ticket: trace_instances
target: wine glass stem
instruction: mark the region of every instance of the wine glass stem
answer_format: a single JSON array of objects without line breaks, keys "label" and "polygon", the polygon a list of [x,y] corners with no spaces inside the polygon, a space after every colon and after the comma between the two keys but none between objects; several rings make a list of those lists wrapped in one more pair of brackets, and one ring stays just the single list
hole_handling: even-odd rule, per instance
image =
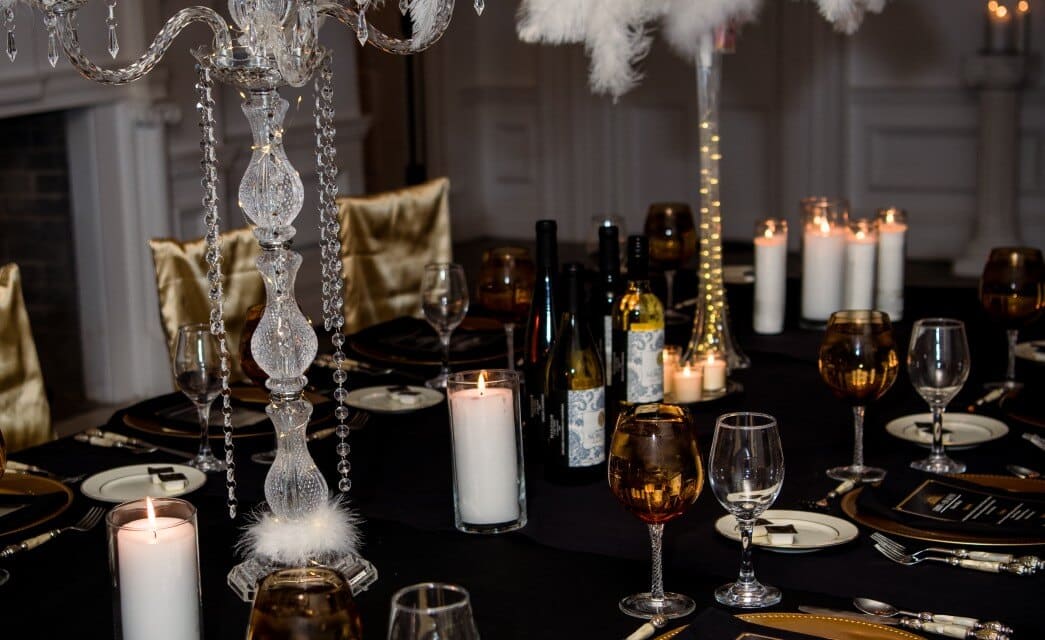
[{"label": "wine glass stem", "polygon": [[738,520],[738,526],[740,531],[741,551],[741,563],[738,578],[738,583],[744,585],[749,585],[755,582],[755,577],[752,558],[751,543],[753,534],[754,520]]},{"label": "wine glass stem", "polygon": [[452,331],[448,331],[446,332],[441,332],[439,337],[442,349],[442,375],[448,376],[450,372],[449,365],[450,338],[451,338]]},{"label": "wine glass stem", "polygon": [[853,407],[854,433],[853,467],[861,469],[864,465],[864,454],[863,447],[865,407],[861,405]]},{"label": "wine glass stem", "polygon": [[1018,335],[1018,330],[1014,329],[1007,330],[1008,346],[1008,355],[1005,385],[1010,386],[1015,383],[1015,376],[1016,350]]},{"label": "wine glass stem", "polygon": [[673,283],[675,275],[675,269],[664,270],[664,274],[666,283],[666,310],[669,311],[673,310],[673,289],[674,291]]},{"label": "wine glass stem", "polygon": [[651,543],[651,555],[652,559],[651,582],[651,598],[656,601],[664,600],[662,557],[662,550],[663,524],[648,524]]},{"label": "wine glass stem", "polygon": [[941,458],[945,456],[944,450],[942,442],[943,436],[943,420],[944,406],[940,405],[934,405],[931,407],[932,413],[932,445],[930,458]]},{"label": "wine glass stem", "polygon": [[209,441],[209,418],[211,407],[211,403],[200,403],[196,405],[201,432],[200,436],[199,457],[209,457],[211,453]]},{"label": "wine glass stem", "polygon": [[504,326],[507,346],[507,358],[508,370],[513,371],[515,370],[514,337],[514,323],[510,322],[506,322]]}]

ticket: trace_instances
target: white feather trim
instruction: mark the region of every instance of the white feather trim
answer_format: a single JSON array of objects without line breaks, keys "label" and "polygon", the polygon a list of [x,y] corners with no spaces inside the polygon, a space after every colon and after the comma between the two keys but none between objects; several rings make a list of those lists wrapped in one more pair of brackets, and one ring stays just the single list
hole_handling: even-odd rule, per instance
[{"label": "white feather trim", "polygon": [[586,48],[591,58],[590,73],[590,85],[596,93],[607,93],[616,98],[633,88],[641,79],[641,74],[634,66],[647,55],[652,42],[652,37],[647,28],[646,23],[658,15],[664,4],[663,0],[601,0],[597,11],[588,16],[587,27]]},{"label": "white feather trim", "polygon": [[864,0],[817,0],[821,14],[834,25],[836,31],[851,35],[859,28],[865,9]]},{"label": "white feather trim", "polygon": [[437,18],[440,3],[436,0],[409,0],[409,10],[412,26],[412,39],[417,42],[431,42],[435,35]]},{"label": "white feather trim", "polygon": [[690,61],[694,61],[699,53],[701,39],[717,27],[731,21],[744,22],[753,20],[761,6],[761,0],[669,0],[669,4],[662,21],[665,38],[677,53]]},{"label": "white feather trim", "polygon": [[253,514],[253,521],[245,529],[245,534],[238,544],[239,551],[270,560],[277,564],[291,566],[304,566],[311,560],[322,562],[338,557],[357,553],[360,536],[357,526],[358,517],[338,500],[331,500],[317,510],[311,517],[301,520],[281,520],[267,512]]},{"label": "white feather trim", "polygon": [[532,43],[542,42],[550,44],[583,43],[587,35],[587,22],[595,0],[574,0],[570,3],[559,0],[523,0],[519,7],[517,17],[517,33],[521,41]]}]

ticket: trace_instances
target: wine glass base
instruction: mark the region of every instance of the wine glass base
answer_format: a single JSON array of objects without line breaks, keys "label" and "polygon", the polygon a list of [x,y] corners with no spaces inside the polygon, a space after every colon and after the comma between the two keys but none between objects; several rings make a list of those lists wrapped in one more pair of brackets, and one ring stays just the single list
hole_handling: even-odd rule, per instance
[{"label": "wine glass base", "polygon": [[446,372],[443,372],[438,375],[426,381],[425,384],[427,388],[444,390],[446,389],[449,376]]},{"label": "wine glass base", "polygon": [[4,585],[9,579],[10,575],[8,571],[0,568],[0,586]]},{"label": "wine glass base", "polygon": [[715,599],[720,603],[731,607],[752,609],[757,608],[762,608],[774,605],[780,602],[782,597],[780,590],[774,587],[762,584],[756,581],[751,584],[731,583],[718,588],[714,593]]},{"label": "wine glass base", "polygon": [[851,480],[857,483],[870,483],[879,482],[884,479],[886,472],[884,469],[860,465],[851,465],[843,467],[837,467],[829,469],[825,474],[830,478],[841,481]]},{"label": "wine glass base", "polygon": [[938,474],[952,474],[965,472],[967,468],[966,464],[952,459],[946,456],[932,457],[910,463],[910,467],[914,469],[926,472]]},{"label": "wine glass base", "polygon": [[694,611],[695,607],[694,600],[682,594],[665,592],[663,598],[654,598],[650,592],[632,594],[620,600],[619,607],[622,612],[630,616],[643,619],[649,619],[658,615],[670,619],[686,616]]},{"label": "wine glass base", "polygon": [[264,465],[269,465],[273,464],[276,457],[276,449],[272,450],[253,454],[249,457],[253,462]]},{"label": "wine glass base", "polygon": [[200,454],[184,464],[195,468],[206,473],[210,473],[224,471],[228,468],[224,461],[220,460],[211,454]]}]

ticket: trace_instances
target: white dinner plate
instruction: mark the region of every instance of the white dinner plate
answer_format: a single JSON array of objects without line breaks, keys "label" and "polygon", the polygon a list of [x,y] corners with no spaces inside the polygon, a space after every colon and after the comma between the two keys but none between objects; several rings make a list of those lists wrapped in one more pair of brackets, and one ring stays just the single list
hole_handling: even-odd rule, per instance
[{"label": "white dinner plate", "polygon": [[755,278],[753,265],[727,265],[722,267],[723,275],[723,279],[726,284],[746,284],[753,283]]},{"label": "white dinner plate", "polygon": [[[118,503],[136,500],[146,497],[174,497],[187,494],[202,487],[206,481],[206,475],[197,469],[183,465],[163,463],[153,463],[125,466],[111,469],[91,476],[84,480],[81,486],[82,494],[93,499],[108,502]],[[187,478],[187,484],[184,489],[168,492],[159,484],[153,484],[148,471],[148,467],[172,467],[175,473],[181,473]]]},{"label": "white dinner plate", "polygon": [[[775,525],[793,525],[797,531],[791,544],[771,544],[766,537],[752,537],[752,543],[757,546],[783,553],[806,553],[846,543],[858,537],[858,528],[848,521],[837,517],[814,512],[787,510],[768,510],[761,515],[759,519],[768,521]],[[735,516],[727,515],[718,519],[715,524],[716,531],[731,540],[740,541],[740,536]]]},{"label": "white dinner plate", "polygon": [[1032,361],[1045,363],[1045,340],[1038,340],[1034,341],[1020,343],[1016,345],[1015,355],[1020,358]]},{"label": "white dinner plate", "polygon": [[433,406],[442,402],[444,395],[439,391],[423,387],[409,386],[408,389],[419,394],[418,402],[411,404],[403,403],[394,396],[389,386],[374,386],[355,390],[349,393],[345,401],[350,406],[378,413],[402,413],[414,411]]},{"label": "white dinner plate", "polygon": [[[953,449],[964,449],[1001,438],[1008,433],[1009,429],[1004,423],[996,419],[980,415],[959,413],[945,413],[943,417],[943,445]],[[886,431],[896,437],[926,447],[931,447],[931,430],[919,428],[918,423],[931,424],[933,416],[929,413],[907,415],[890,421],[886,426]]]}]

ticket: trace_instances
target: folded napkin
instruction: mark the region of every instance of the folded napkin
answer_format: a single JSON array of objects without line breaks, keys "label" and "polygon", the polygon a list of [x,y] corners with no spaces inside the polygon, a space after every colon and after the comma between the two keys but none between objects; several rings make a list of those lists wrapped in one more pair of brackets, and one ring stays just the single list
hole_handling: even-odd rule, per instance
[{"label": "folded napkin", "polygon": [[790,631],[784,631],[746,622],[724,611],[712,608],[708,608],[695,617],[684,631],[676,637],[680,640],[733,640],[745,633],[750,633],[757,637],[761,636],[778,640],[816,640],[817,637]]},{"label": "folded napkin", "polygon": [[908,469],[901,471],[890,471],[879,487],[865,487],[858,498],[857,505],[861,511],[872,513],[914,528],[954,531],[980,535],[1005,537],[1022,536],[1045,536],[1045,493],[1008,491],[949,476],[934,475]]}]

